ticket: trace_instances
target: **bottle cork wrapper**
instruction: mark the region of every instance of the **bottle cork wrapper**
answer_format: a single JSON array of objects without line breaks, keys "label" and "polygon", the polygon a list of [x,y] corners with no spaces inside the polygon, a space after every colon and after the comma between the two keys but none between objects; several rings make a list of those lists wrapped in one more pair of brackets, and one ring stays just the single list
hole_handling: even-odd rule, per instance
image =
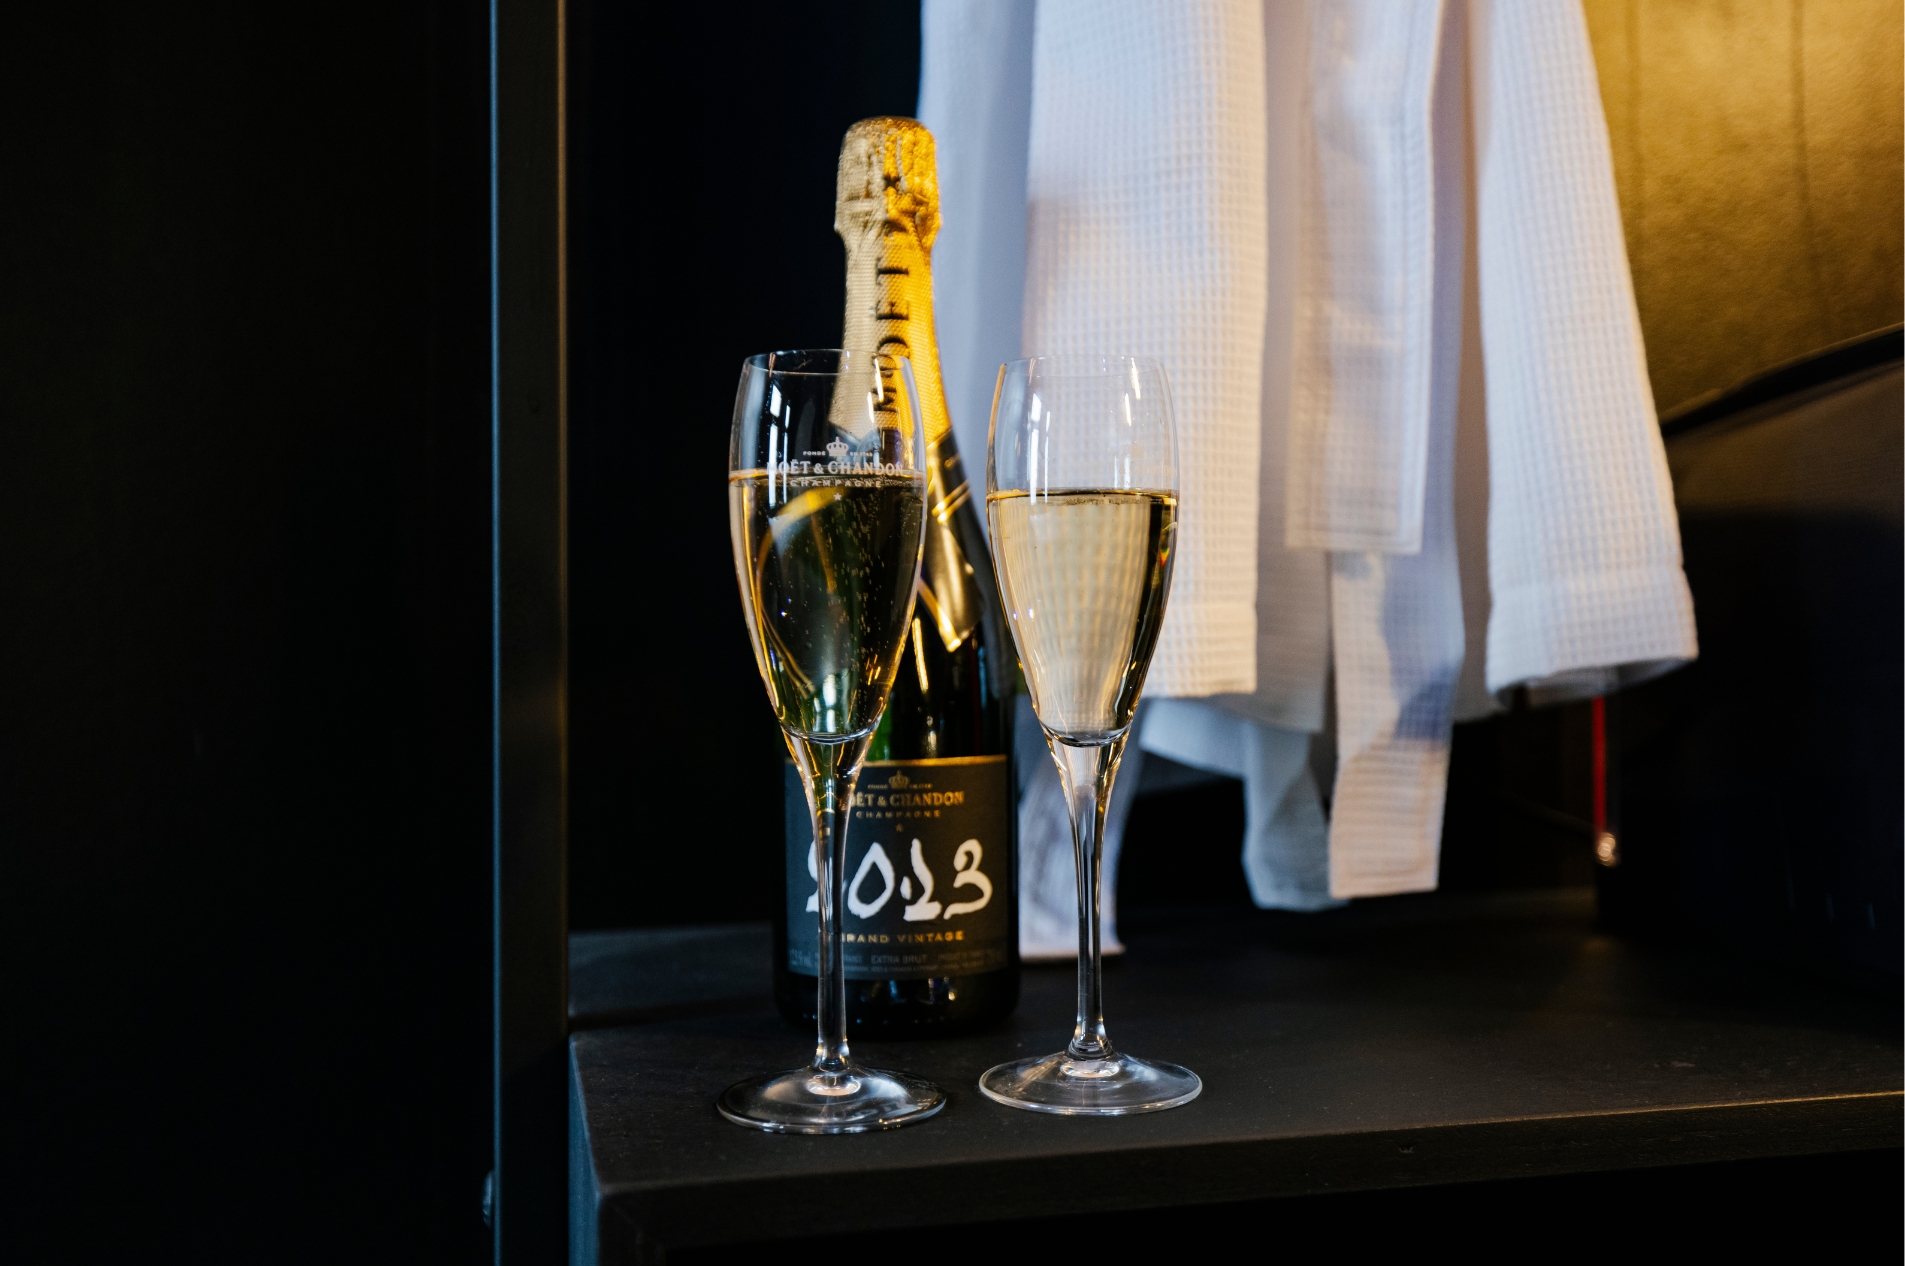
[{"label": "bottle cork wrapper", "polygon": [[881,116],[856,123],[845,135],[838,167],[835,228],[846,246],[847,268],[843,346],[911,359],[928,449],[928,514],[919,596],[949,652],[958,649],[975,626],[981,604],[952,523],[952,515],[970,494],[954,444],[939,367],[934,323],[930,251],[941,220],[932,133],[914,119]]},{"label": "bottle cork wrapper", "polygon": [[919,388],[927,442],[936,447],[950,428],[940,377],[932,312],[930,249],[940,223],[933,137],[925,127],[912,119],[881,117],[857,122],[844,137],[838,171],[835,229],[845,244],[847,255],[847,298],[843,346],[910,358]]}]

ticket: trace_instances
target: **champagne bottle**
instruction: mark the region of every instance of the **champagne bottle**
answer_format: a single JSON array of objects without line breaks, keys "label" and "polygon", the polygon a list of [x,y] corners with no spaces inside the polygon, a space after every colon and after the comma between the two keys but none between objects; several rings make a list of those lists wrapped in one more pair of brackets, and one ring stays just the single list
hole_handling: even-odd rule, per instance
[{"label": "champagne bottle", "polygon": [[[849,1032],[870,1037],[941,1035],[970,1030],[1009,1015],[1019,996],[1016,803],[1011,730],[1016,663],[969,480],[954,441],[939,368],[933,320],[930,249],[940,221],[932,135],[914,119],[884,117],[861,121],[845,136],[839,165],[835,225],[848,254],[844,345],[911,358],[928,446],[926,539],[914,615],[895,687],[861,773],[846,844],[847,898],[842,918]],[[791,763],[786,774],[786,897],[776,922],[775,993],[782,1015],[812,1025],[816,995],[816,937],[811,822]]]}]

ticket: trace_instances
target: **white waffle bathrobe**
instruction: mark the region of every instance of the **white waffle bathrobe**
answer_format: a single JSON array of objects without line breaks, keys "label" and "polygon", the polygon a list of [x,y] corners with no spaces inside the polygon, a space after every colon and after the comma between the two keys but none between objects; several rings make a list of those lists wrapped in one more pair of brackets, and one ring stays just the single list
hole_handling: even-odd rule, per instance
[{"label": "white waffle bathrobe", "polygon": [[[938,136],[945,223],[935,253],[940,338],[958,436],[977,470],[995,367],[1015,354],[1096,351],[1156,356],[1168,366],[1179,411],[1183,529],[1169,617],[1148,685],[1143,748],[1245,778],[1250,805],[1244,864],[1259,904],[1311,910],[1345,898],[1434,888],[1451,725],[1525,684],[1550,699],[1593,694],[1670,669],[1696,655],[1694,622],[1632,293],[1588,33],[1575,0],[925,0],[921,117]],[[1074,943],[1069,842],[1051,828],[1056,779],[1041,772],[1029,787],[1021,827],[1026,951],[1067,954]],[[1334,721],[1335,779],[1327,825],[1311,772],[1309,736]]]}]

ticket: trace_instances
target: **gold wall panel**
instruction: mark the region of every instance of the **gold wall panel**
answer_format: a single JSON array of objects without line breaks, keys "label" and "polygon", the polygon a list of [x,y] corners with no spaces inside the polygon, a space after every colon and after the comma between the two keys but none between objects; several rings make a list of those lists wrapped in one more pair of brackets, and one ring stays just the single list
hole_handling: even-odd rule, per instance
[{"label": "gold wall panel", "polygon": [[1900,0],[1584,0],[1611,136],[1625,229],[1656,400],[1663,411],[1720,390],[1771,366],[1901,320],[1905,120]]}]

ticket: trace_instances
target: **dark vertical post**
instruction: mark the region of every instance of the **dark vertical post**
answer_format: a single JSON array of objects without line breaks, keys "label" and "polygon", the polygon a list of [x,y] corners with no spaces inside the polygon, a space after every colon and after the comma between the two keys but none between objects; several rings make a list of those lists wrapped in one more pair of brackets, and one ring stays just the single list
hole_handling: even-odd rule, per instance
[{"label": "dark vertical post", "polygon": [[565,1057],[566,999],[566,488],[564,0],[491,0],[491,191],[493,712],[493,820],[495,1139],[493,1223],[497,1263],[551,1262],[565,1257],[566,1140]]}]

